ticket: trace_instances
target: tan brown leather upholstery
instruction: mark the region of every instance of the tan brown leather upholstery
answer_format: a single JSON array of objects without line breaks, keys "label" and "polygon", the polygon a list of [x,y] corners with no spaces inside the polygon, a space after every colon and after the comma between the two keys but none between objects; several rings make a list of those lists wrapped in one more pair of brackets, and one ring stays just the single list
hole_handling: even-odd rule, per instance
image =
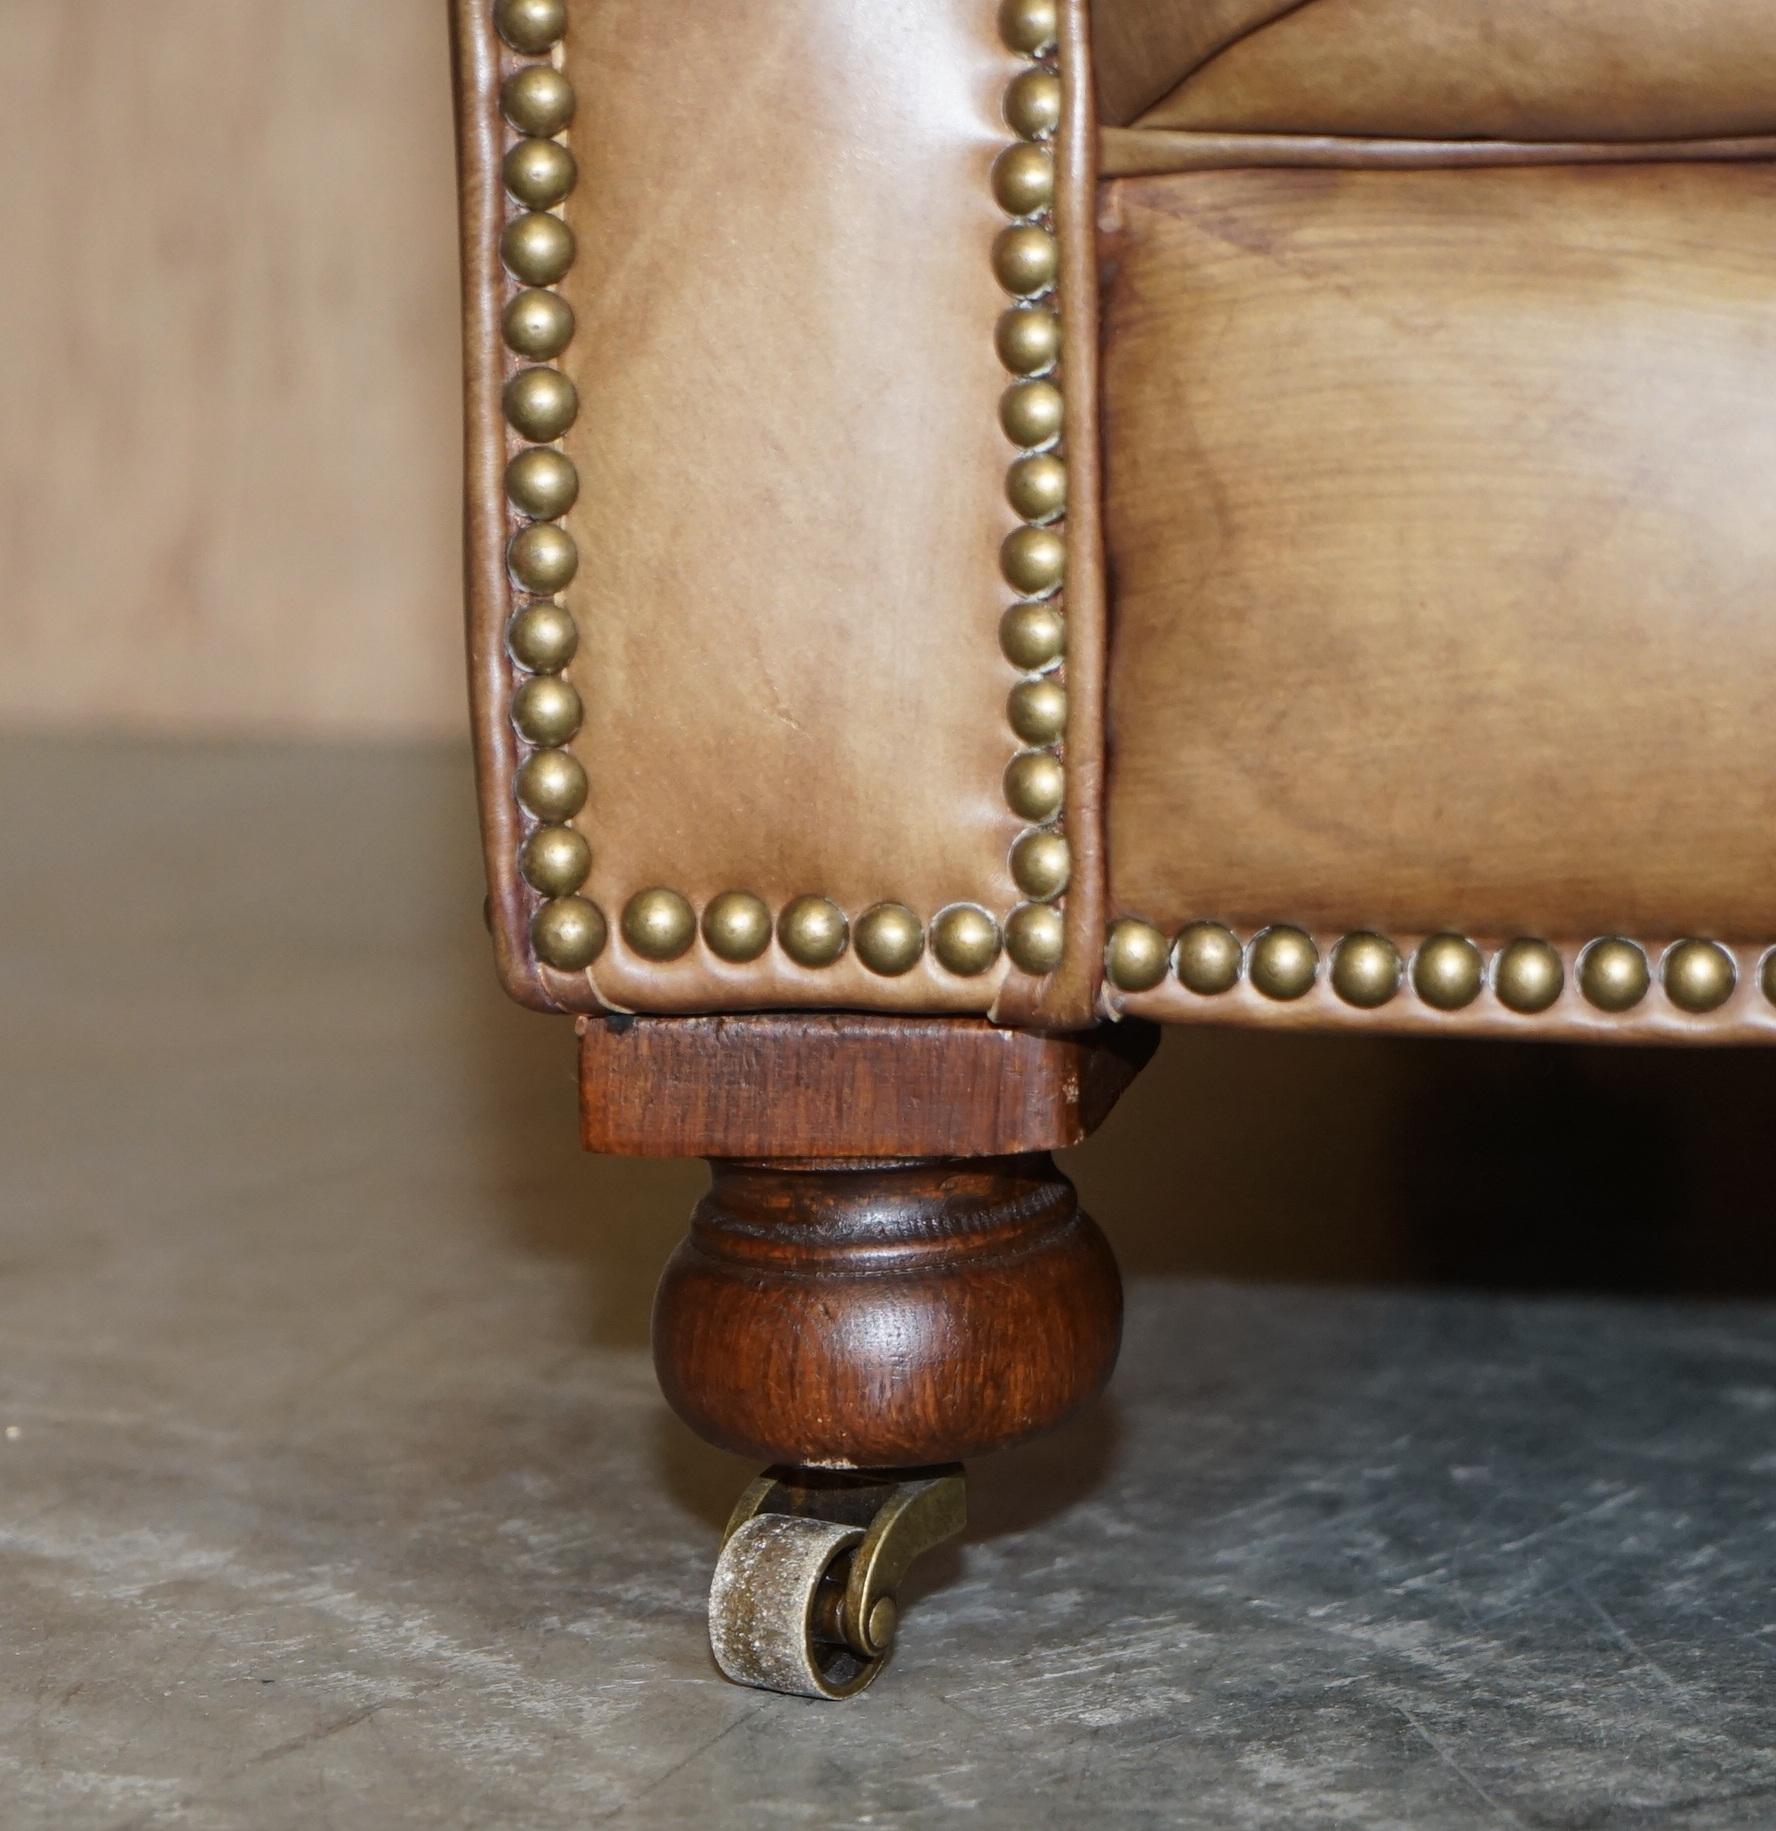
[{"label": "tan brown leather upholstery", "polygon": [[1108,125],[1131,124],[1221,50],[1296,8],[1302,0],[1094,0],[1092,19],[1095,64],[1102,119]]},{"label": "tan brown leather upholstery", "polygon": [[1116,595],[1111,856],[1117,903],[1177,915],[1569,935],[1703,931],[1761,940],[1773,912],[1761,861],[1776,830],[1776,527],[1767,499],[1776,450],[1776,167],[1458,173],[1219,173],[1118,185],[1107,304],[1109,517]]},{"label": "tan brown leather upholstery", "polygon": [[[1776,410],[1776,9],[1728,0],[1062,0],[1057,45],[1006,49],[996,0],[922,0],[886,29],[816,0],[569,0],[565,43],[521,56],[495,39],[494,0],[458,0],[469,314],[471,651],[495,933],[509,986],[539,1006],[668,1012],[810,1007],[985,1013],[1018,1025],[1083,1026],[1101,1009],[1194,1021],[1329,1023],[1703,1040],[1776,1036],[1766,836],[1776,828]],[[1000,544],[1008,532],[995,239],[1007,222],[990,176],[1023,73],[1058,117],[1056,204],[1016,232],[1053,236],[1066,425],[1064,827],[1073,862],[1059,972],[953,971],[930,948],[900,974],[858,956],[799,966],[780,940],[738,965],[690,933],[672,958],[642,957],[620,921],[635,893],[668,885],[686,922],[728,890],[755,894],[775,917],[800,895],[828,896],[853,922],[873,904],[978,908],[1005,930],[1021,896],[1008,854],[1028,823],[1006,804],[1010,731]],[[526,678],[505,654],[508,540],[529,526],[501,489],[506,460],[555,435],[503,423],[499,391],[524,365],[500,343],[501,239],[520,211],[501,186],[500,82],[556,67],[578,97],[578,181],[560,208],[579,255],[551,284],[578,324],[558,363],[581,405],[557,443],[581,487],[559,522],[580,560],[560,599],[578,626],[576,736],[514,739]],[[539,965],[516,779],[557,740],[585,767],[589,898],[611,933],[585,972]],[[1310,931],[1321,968],[1300,998],[1261,996],[1248,950],[1234,990],[1202,997],[1169,973],[1172,937],[1199,920]],[[1449,929],[1472,938],[1475,988],[1458,1010],[1435,1009],[1414,983],[1415,948]],[[1498,952],[1522,936],[1552,944],[1561,979],[1530,1019],[1505,1008]],[[1329,966],[1341,937],[1373,930],[1401,977],[1373,1000]],[[1727,947],[1689,949],[1684,990],[1658,984],[1663,950],[1686,936]],[[1588,943],[1625,935],[1606,986]]]},{"label": "tan brown leather upholstery", "polygon": [[[597,858],[588,894],[612,912],[650,884],[680,888],[698,907],[728,888],[755,891],[774,907],[814,891],[853,914],[889,898],[928,915],[952,902],[1012,905],[1006,855],[1018,828],[998,788],[1011,748],[1000,711],[1011,675],[997,648],[997,546],[1015,523],[1002,495],[1001,372],[989,336],[1001,300],[985,257],[997,224],[987,185],[963,180],[991,156],[1008,59],[985,20],[951,6],[922,10],[923,25],[878,37],[821,0],[600,0],[576,15],[565,65],[585,108],[584,172],[566,214],[586,255],[562,286],[580,324],[568,365],[586,405],[564,444],[583,482],[568,524],[589,564],[571,593],[583,634],[572,676],[588,709],[576,748],[595,787],[585,824]],[[697,948],[669,967],[634,959],[618,936],[590,974],[600,1000],[621,1007],[705,1009],[814,1000],[986,1008],[993,989],[921,966],[904,979],[870,979],[852,962],[814,974],[782,957],[731,968]]]},{"label": "tan brown leather upholstery", "polygon": [[1764,0],[1096,0],[1097,60],[1106,121],[1186,128],[1453,138],[1586,139],[1678,138],[1768,133],[1776,124],[1776,11]]}]

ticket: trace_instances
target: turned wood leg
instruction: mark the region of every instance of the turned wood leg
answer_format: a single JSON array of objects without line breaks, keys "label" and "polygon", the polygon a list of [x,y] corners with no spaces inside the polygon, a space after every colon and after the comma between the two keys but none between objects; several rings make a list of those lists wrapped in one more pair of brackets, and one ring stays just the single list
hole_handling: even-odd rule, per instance
[{"label": "turned wood leg", "polygon": [[654,1358],[666,1399],[689,1425],[713,1444],[771,1462],[844,1469],[894,1469],[961,1461],[1053,1427],[1101,1390],[1112,1371],[1120,1340],[1121,1288],[1112,1251],[1047,1152],[1019,1156],[881,1163],[713,1161],[713,1183],[664,1275],[654,1313]]},{"label": "turned wood leg", "polygon": [[1089,1133],[1152,1052],[1153,1035],[1137,1025],[1067,1038],[1021,1034],[974,1022],[851,1017],[762,1017],[589,1023],[582,1028],[582,1112],[590,1149],[708,1157],[713,1179],[663,1277],[654,1311],[654,1358],[667,1401],[708,1442],[776,1465],[749,1488],[730,1523],[711,1592],[711,1639],[722,1670],[743,1682],[820,1697],[849,1697],[877,1675],[893,1643],[896,1587],[912,1558],[963,1526],[962,1461],[1054,1427],[1104,1388],[1120,1345],[1121,1287],[1111,1250],[1049,1154]]}]

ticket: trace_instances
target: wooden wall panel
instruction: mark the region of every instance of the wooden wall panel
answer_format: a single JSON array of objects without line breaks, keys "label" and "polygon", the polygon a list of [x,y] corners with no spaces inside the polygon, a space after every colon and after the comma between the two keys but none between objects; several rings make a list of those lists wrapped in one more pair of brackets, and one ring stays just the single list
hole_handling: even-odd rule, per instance
[{"label": "wooden wall panel", "polygon": [[460,651],[458,355],[452,137],[445,5],[428,0],[0,0],[0,359],[6,409],[0,417],[0,723],[191,730],[411,734],[464,728]]}]

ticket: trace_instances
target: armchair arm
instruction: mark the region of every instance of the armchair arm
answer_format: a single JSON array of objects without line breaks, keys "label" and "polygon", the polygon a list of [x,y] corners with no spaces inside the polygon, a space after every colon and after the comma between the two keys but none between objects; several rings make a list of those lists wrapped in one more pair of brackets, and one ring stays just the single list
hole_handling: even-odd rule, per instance
[{"label": "armchair arm", "polygon": [[[509,989],[540,1008],[660,1012],[832,1007],[981,1014],[1064,1027],[1092,1021],[1103,924],[1098,808],[1103,619],[1095,504],[1092,99],[1082,6],[1067,8],[1063,43],[1007,49],[994,0],[932,0],[886,12],[813,0],[565,0],[563,33],[526,36],[531,7],[456,0],[468,320],[469,623],[477,749],[496,941]],[[1015,196],[996,160],[1017,144],[1026,193]],[[1051,515],[1062,461],[1072,472],[1065,524]]]}]

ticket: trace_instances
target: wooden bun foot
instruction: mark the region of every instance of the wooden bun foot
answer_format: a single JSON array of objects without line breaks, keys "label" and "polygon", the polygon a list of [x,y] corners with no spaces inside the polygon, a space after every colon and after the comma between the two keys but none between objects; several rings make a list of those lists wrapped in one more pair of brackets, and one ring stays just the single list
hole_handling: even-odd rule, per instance
[{"label": "wooden bun foot", "polygon": [[1009,1157],[864,1163],[712,1161],[713,1183],[664,1275],[654,1311],[654,1352],[661,1384],[673,1408],[699,1434],[721,1447],[769,1462],[828,1468],[904,1469],[961,1461],[1051,1428],[1101,1390],[1112,1371],[1120,1340],[1121,1282],[1109,1247],[1046,1152]]}]

